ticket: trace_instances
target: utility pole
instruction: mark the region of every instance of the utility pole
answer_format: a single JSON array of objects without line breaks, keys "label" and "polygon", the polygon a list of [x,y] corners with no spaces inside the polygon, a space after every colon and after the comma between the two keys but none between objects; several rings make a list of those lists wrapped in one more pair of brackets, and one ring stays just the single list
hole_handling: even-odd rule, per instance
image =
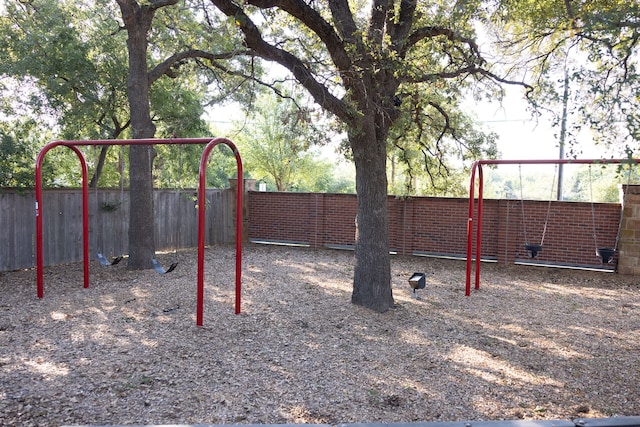
[{"label": "utility pole", "polygon": [[[559,159],[564,159],[565,155],[566,121],[567,123],[567,109],[569,90],[569,76],[565,61],[565,67],[563,99],[562,98],[563,104],[561,122],[561,127],[559,145]],[[559,164],[558,167],[557,201],[563,200],[563,164]]]}]

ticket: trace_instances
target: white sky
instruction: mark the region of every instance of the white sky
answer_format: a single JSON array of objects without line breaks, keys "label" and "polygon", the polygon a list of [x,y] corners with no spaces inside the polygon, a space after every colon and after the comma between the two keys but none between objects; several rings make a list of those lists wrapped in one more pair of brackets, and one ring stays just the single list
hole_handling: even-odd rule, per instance
[{"label": "white sky", "polygon": [[[498,145],[502,159],[559,159],[559,148],[557,135],[561,132],[559,128],[554,128],[549,120],[542,118],[537,120],[532,118],[530,113],[527,109],[527,103],[520,90],[510,90],[501,105],[488,103],[475,106],[474,112],[481,124],[499,135]],[[602,149],[595,146],[588,130],[586,129],[579,134],[580,147],[582,154],[578,158],[600,158],[603,154]]]},{"label": "white sky", "polygon": [[[551,122],[542,118],[536,121],[532,118],[520,89],[514,88],[507,91],[507,95],[501,104],[497,103],[485,103],[468,107],[483,127],[499,134],[498,146],[502,159],[555,159],[559,158],[558,140],[556,136],[560,132],[559,128],[553,128]],[[223,132],[232,130],[231,121],[242,119],[242,114],[236,106],[225,106],[211,109],[208,118],[216,128]],[[594,145],[587,128],[579,136],[581,153],[578,157],[583,159],[592,158],[611,157],[602,148]],[[232,139],[234,135],[226,135]]]}]

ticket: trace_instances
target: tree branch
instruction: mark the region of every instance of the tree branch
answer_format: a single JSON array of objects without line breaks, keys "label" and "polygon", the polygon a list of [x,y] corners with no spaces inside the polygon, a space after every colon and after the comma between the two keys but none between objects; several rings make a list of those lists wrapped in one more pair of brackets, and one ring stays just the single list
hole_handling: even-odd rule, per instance
[{"label": "tree branch", "polygon": [[570,20],[571,26],[573,27],[575,19],[572,9],[571,4],[571,0],[564,0],[566,11],[567,9],[567,14]]},{"label": "tree branch", "polygon": [[[215,62],[211,62],[212,66],[220,70],[225,74],[233,76],[240,77],[246,80],[250,80],[273,91],[275,94],[281,98],[290,100],[300,111],[302,108],[298,103],[298,101],[293,97],[282,92],[282,90],[277,86],[277,82],[271,83],[264,81],[256,77],[252,74],[244,73],[240,71],[232,70]],[[202,67],[206,67],[203,63]]]},{"label": "tree branch", "polygon": [[425,39],[443,36],[447,38],[448,40],[453,41],[461,42],[469,46],[472,52],[477,58],[482,59],[477,43],[473,39],[457,35],[453,30],[443,27],[438,27],[428,26],[419,28],[409,35],[407,43],[404,49],[407,50],[412,47],[413,47],[419,42]]},{"label": "tree branch", "polygon": [[212,63],[219,60],[229,59],[239,55],[244,55],[249,54],[249,51],[235,51],[219,53],[215,53],[194,49],[176,53],[154,67],[148,74],[150,83],[154,82],[164,74],[167,74],[174,65],[178,64],[186,59],[206,59],[212,62]]},{"label": "tree branch", "polygon": [[[393,45],[396,51],[400,52],[402,43],[404,43],[411,29],[413,22],[413,17],[414,17],[417,4],[417,0],[402,0],[400,4],[400,9],[397,23],[387,22],[387,24]],[[389,19],[391,19],[393,15],[389,13]],[[404,51],[406,54],[406,49]]]},{"label": "tree branch", "polygon": [[367,33],[368,40],[376,46],[381,46],[383,38],[385,21],[389,8],[389,2],[386,0],[373,0],[371,3],[371,16]]},{"label": "tree branch", "polygon": [[[438,111],[445,121],[445,124],[436,140],[436,147],[439,148],[439,144],[444,138],[446,134],[449,130],[453,131],[454,130],[451,126],[451,124],[449,116],[442,106],[436,103],[429,100],[428,104]],[[455,139],[455,134],[454,137]]]},{"label": "tree branch", "polygon": [[463,75],[478,75],[486,77],[497,82],[505,84],[522,86],[526,89],[528,95],[534,88],[530,85],[520,81],[510,80],[499,76],[491,72],[476,65],[470,65],[451,71],[441,71],[441,72],[425,74],[421,76],[404,80],[409,83],[424,83],[433,81],[439,79],[450,79],[462,76]]},{"label": "tree branch", "polygon": [[177,4],[180,0],[149,0],[152,9],[156,9],[156,10],[166,6],[169,6]]},{"label": "tree branch", "polygon": [[[305,87],[317,103],[347,123],[352,123],[354,119],[354,114],[348,107],[346,103],[330,93],[327,87],[316,80],[307,66],[294,55],[280,48],[267,43],[263,38],[259,29],[241,7],[231,0],[211,0],[224,14],[235,19],[238,26],[244,37],[245,45],[259,57],[276,62],[289,70],[300,84]],[[348,58],[342,49],[339,40],[332,40],[338,35],[330,28],[324,28],[329,25],[321,18],[317,12],[297,0],[249,0],[253,4],[263,8],[267,4],[273,6],[277,5],[293,15],[293,12],[286,7],[295,9],[295,13],[299,14],[304,10],[308,10],[312,17],[298,17],[305,22],[309,21],[312,25],[312,31],[321,31],[322,37],[332,39],[331,43],[326,44],[338,68],[345,70],[340,65],[344,66],[349,64]],[[312,23],[314,18],[321,20],[321,23]]]},{"label": "tree branch", "polygon": [[328,2],[334,22],[341,37],[347,43],[356,44],[356,39],[355,35],[358,30],[358,28],[353,18],[348,2],[345,0],[329,0]]},{"label": "tree branch", "polygon": [[[248,3],[262,9],[277,7],[299,20],[302,24],[308,28],[324,43],[335,66],[340,70],[348,70],[351,65],[351,61],[343,46],[343,41],[333,28],[317,11],[302,0],[248,0]],[[245,16],[247,16],[239,5],[235,7]],[[340,0],[330,0],[330,7],[333,7],[333,3]],[[220,8],[216,0],[211,1]],[[348,42],[349,40],[346,35],[343,35]],[[350,30],[345,27],[345,33]],[[353,31],[348,34],[355,34]],[[354,22],[353,26],[357,29]]]}]

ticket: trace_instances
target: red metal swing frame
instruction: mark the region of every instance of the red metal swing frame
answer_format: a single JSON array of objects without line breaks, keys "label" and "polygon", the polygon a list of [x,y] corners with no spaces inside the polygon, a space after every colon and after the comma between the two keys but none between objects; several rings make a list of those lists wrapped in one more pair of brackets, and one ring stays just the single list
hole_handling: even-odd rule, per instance
[{"label": "red metal swing frame", "polygon": [[[480,160],[473,163],[471,170],[471,174],[469,192],[469,199],[467,233],[466,274],[466,282],[465,295],[470,297],[471,289],[471,279],[473,268],[473,262],[475,259],[475,290],[480,289],[481,253],[482,225],[483,191],[483,165],[534,165],[553,164],[557,165],[572,164],[605,164],[640,163],[640,159],[627,159],[551,159],[545,160],[541,159],[529,160]],[[476,180],[476,173],[478,178],[477,216],[475,220],[476,224],[476,248],[475,258],[473,255],[473,230],[475,201],[474,196]]]},{"label": "red metal swing frame", "polygon": [[65,146],[75,152],[79,159],[82,171],[82,188],[83,254],[84,288],[89,288],[89,267],[90,263],[89,250],[89,221],[88,208],[89,204],[88,177],[87,165],[83,152],[77,147],[84,146],[163,145],[207,144],[201,157],[199,172],[198,207],[198,249],[196,325],[203,326],[204,298],[204,256],[205,234],[206,190],[206,168],[211,150],[220,143],[226,144],[233,152],[237,163],[236,214],[235,313],[239,314],[241,310],[242,239],[243,200],[243,191],[244,187],[242,161],[237,147],[229,140],[225,138],[172,138],[170,139],[139,139],[117,140],[80,140],[54,141],[49,143],[42,149],[37,157],[35,175],[35,187],[36,199],[35,204],[36,226],[36,264],[37,298],[44,298],[43,220],[42,167],[46,154],[52,149],[59,146]]}]

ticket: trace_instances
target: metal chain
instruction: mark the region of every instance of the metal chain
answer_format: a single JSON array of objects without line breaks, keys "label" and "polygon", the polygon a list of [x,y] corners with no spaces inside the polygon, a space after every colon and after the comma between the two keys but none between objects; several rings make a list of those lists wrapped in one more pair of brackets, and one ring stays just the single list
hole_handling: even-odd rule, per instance
[{"label": "metal chain", "polygon": [[592,224],[594,244],[597,252],[598,247],[595,220],[595,211],[593,198],[592,183],[592,168],[590,164],[588,168],[589,184],[589,191],[591,207]]},{"label": "metal chain", "polygon": [[556,165],[554,169],[554,173],[552,181],[550,197],[549,198],[547,212],[544,225],[540,246],[543,246],[544,241],[550,216],[552,199],[554,193],[555,187],[556,176],[558,169],[558,165]]},{"label": "metal chain", "polygon": [[522,216],[523,231],[525,243],[525,246],[529,244],[527,236],[526,225],[526,220],[524,208],[523,188],[522,177],[521,166],[519,163],[518,167],[519,171],[520,193],[520,200]]},{"label": "metal chain", "polygon": [[[547,210],[541,238],[540,246],[543,246],[547,230],[548,224],[550,218],[551,206],[552,199],[555,187],[556,176],[558,168],[556,164],[552,181],[551,190],[551,194],[549,198]],[[525,241],[525,245],[528,245],[529,243],[527,236],[526,227],[526,219],[524,210],[524,206],[523,187],[522,178],[521,165],[518,165],[519,167],[520,194],[522,216],[523,220],[523,230]]]}]

